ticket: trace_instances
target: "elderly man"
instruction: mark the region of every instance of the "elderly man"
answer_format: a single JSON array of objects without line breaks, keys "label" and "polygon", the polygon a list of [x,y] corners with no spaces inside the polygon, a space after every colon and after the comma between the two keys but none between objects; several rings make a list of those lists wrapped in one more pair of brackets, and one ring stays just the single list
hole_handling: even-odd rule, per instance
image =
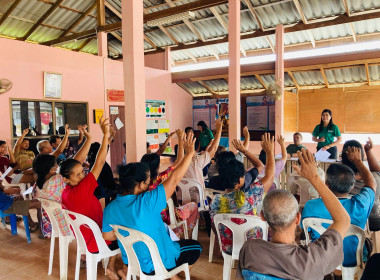
[{"label": "elderly man", "polygon": [[[360,148],[354,147],[348,147],[346,150],[346,156],[348,160],[354,164],[360,175],[360,176],[364,183],[364,187],[360,189],[360,193],[348,199],[348,195],[355,183],[355,175],[351,168],[343,164],[331,164],[326,172],[326,184],[335,195],[351,217],[351,223],[364,229],[375,199],[376,183],[372,175],[362,162],[362,157]],[[314,217],[327,219],[331,219],[329,212],[319,198],[306,203],[302,215],[302,219],[309,217]],[[356,251],[358,244],[357,238],[352,236],[345,238],[343,243],[344,253],[344,257],[343,266],[356,266]],[[311,231],[311,236],[313,240],[319,237],[318,233],[314,231]]]},{"label": "elderly man", "polygon": [[[53,155],[57,158],[61,155],[66,147],[68,139],[70,133],[70,129],[67,123],[65,126],[65,135],[63,139],[62,140],[58,137],[60,141],[59,145],[54,144],[56,148],[54,149],[50,142],[47,140],[42,140],[37,143],[37,149],[40,155],[41,154],[49,154]],[[56,137],[54,142],[57,140]]]},{"label": "elderly man", "polygon": [[263,202],[263,208],[261,214],[261,218],[268,223],[272,234],[272,239],[270,242],[259,239],[252,239],[247,241],[243,246],[240,252],[239,263],[238,276],[249,274],[250,271],[261,274],[270,275],[284,279],[299,279],[318,280],[323,279],[324,275],[332,272],[343,260],[343,238],[348,230],[350,222],[350,217],[337,198],[322,181],[318,175],[315,161],[313,156],[309,151],[302,149],[302,152],[298,152],[301,167],[295,167],[299,174],[309,180],[313,185],[320,195],[326,207],[331,214],[333,222],[322,236],[316,241],[306,246],[298,246],[295,242],[295,230],[300,221],[300,214],[298,210],[298,203],[292,194],[284,190],[275,190],[267,194]]}]

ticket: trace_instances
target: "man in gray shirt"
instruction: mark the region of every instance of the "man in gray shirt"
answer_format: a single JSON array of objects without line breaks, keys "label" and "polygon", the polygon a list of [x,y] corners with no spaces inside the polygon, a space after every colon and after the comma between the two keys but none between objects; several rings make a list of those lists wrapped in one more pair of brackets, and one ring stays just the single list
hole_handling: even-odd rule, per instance
[{"label": "man in gray shirt", "polygon": [[299,279],[318,280],[323,279],[324,275],[331,273],[343,260],[343,239],[350,225],[350,217],[337,198],[322,181],[318,175],[315,161],[313,156],[308,150],[302,149],[302,152],[297,152],[302,167],[295,167],[298,173],[302,176],[308,179],[318,192],[331,215],[333,222],[322,236],[307,246],[298,246],[295,241],[295,230],[300,221],[301,216],[298,210],[298,203],[292,194],[284,190],[276,190],[271,192],[265,197],[261,214],[261,218],[268,223],[272,234],[272,238],[271,242],[258,239],[253,239],[246,241],[240,252],[238,272],[237,275],[239,279],[251,271],[262,274],[269,275],[284,279]]}]

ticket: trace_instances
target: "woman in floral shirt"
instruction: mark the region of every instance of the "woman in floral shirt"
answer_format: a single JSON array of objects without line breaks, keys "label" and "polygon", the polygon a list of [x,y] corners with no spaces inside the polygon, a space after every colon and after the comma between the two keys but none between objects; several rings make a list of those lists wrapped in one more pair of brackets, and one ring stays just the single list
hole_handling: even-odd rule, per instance
[{"label": "woman in floral shirt", "polygon": [[[155,153],[146,154],[142,157],[141,162],[144,163],[149,167],[151,176],[151,181],[149,187],[149,191],[153,190],[167,179],[175,168],[179,165],[182,160],[184,156],[183,145],[182,140],[185,133],[181,130],[177,130],[176,132],[179,142],[178,149],[178,153],[176,161],[168,168],[164,172],[159,173],[160,160],[160,156]],[[186,204],[182,206],[176,207],[175,212],[176,216],[178,220],[186,220],[189,229],[193,229],[199,216],[198,213],[198,208],[196,203],[192,202]],[[168,224],[170,224],[170,220],[168,212],[168,209],[164,209],[161,213],[163,220]],[[174,232],[178,234],[180,233],[179,229],[174,229]],[[172,198],[176,201],[175,193]]]},{"label": "woman in floral shirt", "polygon": [[[264,195],[269,189],[273,182],[275,166],[274,163],[274,140],[267,132],[263,137],[261,145],[267,156],[267,164],[264,177],[261,180],[250,185],[245,185],[245,172],[243,164],[235,159],[232,160],[219,167],[219,174],[226,190],[226,194],[219,194],[215,196],[210,205],[212,219],[216,214],[223,213],[229,213],[251,215],[258,215],[257,210],[257,206],[262,202]],[[231,254],[232,250],[232,231],[224,225],[220,224],[218,229],[221,235],[222,249],[226,254]],[[255,228],[246,233],[248,238],[262,238],[262,233],[260,228]],[[234,139],[233,144],[237,150],[241,151],[249,158],[253,156],[241,146],[240,141]],[[232,219],[233,222],[240,224],[247,222],[243,219]]]}]

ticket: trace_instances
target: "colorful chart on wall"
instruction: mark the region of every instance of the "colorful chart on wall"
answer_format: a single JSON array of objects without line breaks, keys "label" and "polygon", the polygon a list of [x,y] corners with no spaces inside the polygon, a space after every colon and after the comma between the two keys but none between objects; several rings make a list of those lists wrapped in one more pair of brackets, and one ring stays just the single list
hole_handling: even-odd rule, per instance
[{"label": "colorful chart on wall", "polygon": [[159,148],[159,136],[158,134],[155,134],[151,135],[147,135],[146,139],[149,144],[149,146],[151,150],[155,150]]},{"label": "colorful chart on wall", "polygon": [[158,133],[162,134],[163,133],[169,133],[170,131],[169,124],[169,120],[158,120],[158,124],[159,130],[158,128]]},{"label": "colorful chart on wall", "polygon": [[157,100],[146,100],[146,107],[145,109],[147,118],[164,118],[165,116],[166,109],[165,106],[165,101]]},{"label": "colorful chart on wall", "polygon": [[158,120],[146,120],[146,134],[154,134],[158,133],[159,128],[158,124]]},{"label": "colorful chart on wall", "polygon": [[247,97],[246,101],[247,109],[247,126],[249,130],[260,131],[270,131],[275,130],[275,105],[274,107],[275,102],[272,97],[264,96],[250,96],[252,97]]}]

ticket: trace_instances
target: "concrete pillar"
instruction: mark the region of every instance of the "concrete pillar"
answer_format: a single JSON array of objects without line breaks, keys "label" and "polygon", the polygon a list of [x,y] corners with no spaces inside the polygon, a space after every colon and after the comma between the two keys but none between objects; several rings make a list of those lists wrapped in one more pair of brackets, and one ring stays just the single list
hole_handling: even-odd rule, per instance
[{"label": "concrete pillar", "polygon": [[122,3],[122,31],[123,35],[122,40],[124,80],[125,104],[126,149],[127,162],[132,162],[139,161],[146,152],[146,128],[145,105],[145,71],[144,66],[143,9],[143,4],[141,0],[124,0]]},{"label": "concrete pillar", "polygon": [[284,135],[284,77],[284,29],[283,25],[276,25],[276,43],[275,50],[276,54],[275,69],[275,74],[276,82],[281,88],[282,95],[281,100],[276,100],[275,105],[275,133],[276,139],[278,135]]},{"label": "concrete pillar", "polygon": [[228,133],[230,150],[235,151],[235,150],[232,144],[232,139],[240,139],[241,130],[240,99],[240,1],[232,0],[228,1],[229,10],[228,14],[229,24],[228,28],[229,38],[229,67],[228,74],[229,96],[229,129]]},{"label": "concrete pillar", "polygon": [[107,33],[103,32],[99,32],[97,35],[98,54],[98,56],[104,57],[108,57],[108,48],[107,37]]}]

